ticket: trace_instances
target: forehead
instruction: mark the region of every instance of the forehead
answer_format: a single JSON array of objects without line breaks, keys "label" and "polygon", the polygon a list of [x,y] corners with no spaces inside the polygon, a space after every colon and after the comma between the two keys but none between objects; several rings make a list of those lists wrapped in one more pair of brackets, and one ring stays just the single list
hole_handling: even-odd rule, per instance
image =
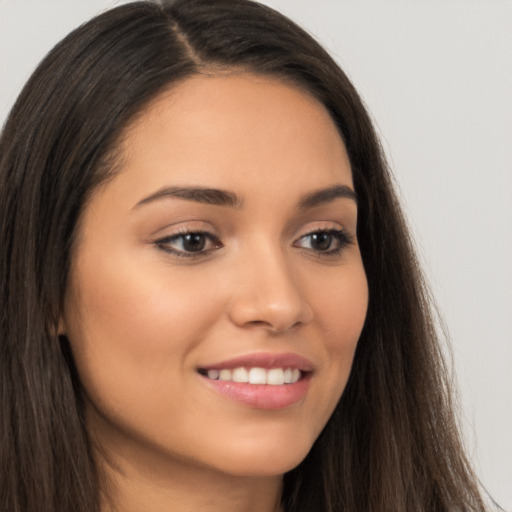
[{"label": "forehead", "polygon": [[326,108],[313,96],[299,87],[278,79],[249,74],[199,75],[184,80],[158,96],[126,130],[121,145],[123,160],[121,174],[125,182],[138,181],[138,187],[148,193],[170,180],[175,184],[208,186],[215,188],[228,188],[246,188],[249,181],[271,184],[275,187],[286,186],[291,190],[293,184],[307,183],[308,188],[320,188],[332,182],[352,183],[350,165],[344,145],[337,128]]}]

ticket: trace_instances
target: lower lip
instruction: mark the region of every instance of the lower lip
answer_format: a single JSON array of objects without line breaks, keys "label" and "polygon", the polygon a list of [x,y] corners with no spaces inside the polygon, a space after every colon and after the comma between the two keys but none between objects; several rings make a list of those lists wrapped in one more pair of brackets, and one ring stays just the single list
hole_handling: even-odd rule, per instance
[{"label": "lower lip", "polygon": [[206,382],[210,386],[218,393],[232,400],[254,408],[273,410],[287,408],[301,401],[305,396],[308,390],[310,382],[310,374],[305,374],[300,380],[293,384],[275,385],[259,385],[226,381],[214,380],[204,376],[201,376]]}]

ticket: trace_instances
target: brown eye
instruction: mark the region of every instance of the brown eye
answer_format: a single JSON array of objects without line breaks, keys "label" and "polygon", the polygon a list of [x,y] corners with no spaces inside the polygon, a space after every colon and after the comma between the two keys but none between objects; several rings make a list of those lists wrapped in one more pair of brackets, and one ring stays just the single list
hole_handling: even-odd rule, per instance
[{"label": "brown eye", "polygon": [[329,255],[337,255],[346,246],[351,243],[351,238],[342,230],[319,230],[305,235],[299,239],[296,245],[302,248],[308,249],[312,251]]},{"label": "brown eye", "polygon": [[180,233],[156,241],[155,245],[159,248],[165,251],[178,256],[199,256],[203,254],[207,254],[211,251],[222,247],[220,240],[211,234],[206,232],[190,232],[188,233]]},{"label": "brown eye", "polygon": [[206,237],[201,233],[191,233],[186,235],[182,235],[182,240],[181,244],[182,244],[184,250],[188,252],[198,252],[203,250],[206,244]]},{"label": "brown eye", "polygon": [[331,249],[332,245],[335,240],[332,234],[325,232],[318,232],[320,233],[315,233],[311,235],[311,248],[318,251],[326,251]]}]

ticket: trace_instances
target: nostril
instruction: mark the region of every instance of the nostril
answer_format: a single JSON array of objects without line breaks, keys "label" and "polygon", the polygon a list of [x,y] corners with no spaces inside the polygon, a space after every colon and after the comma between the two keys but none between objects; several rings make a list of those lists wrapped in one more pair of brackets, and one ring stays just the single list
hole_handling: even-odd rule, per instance
[{"label": "nostril", "polygon": [[254,320],[247,322],[247,325],[251,325],[256,327],[259,326],[271,326],[271,323],[266,321],[260,320]]}]

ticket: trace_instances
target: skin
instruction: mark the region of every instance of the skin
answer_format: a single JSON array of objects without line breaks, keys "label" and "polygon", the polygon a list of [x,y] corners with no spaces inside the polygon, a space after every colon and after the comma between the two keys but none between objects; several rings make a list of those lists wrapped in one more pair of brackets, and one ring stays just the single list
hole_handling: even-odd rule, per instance
[{"label": "skin", "polygon": [[[191,77],[160,96],[126,131],[122,144],[122,170],[94,193],[83,214],[60,330],[68,336],[86,397],[87,424],[97,450],[98,463],[109,483],[103,509],[130,512],[188,511],[263,512],[279,510],[282,476],[305,457],[333,411],[345,387],[367,308],[368,296],[366,279],[356,238],[357,206],[352,198],[338,197],[306,209],[298,206],[304,195],[339,184],[353,189],[350,165],[342,139],[325,108],[305,91],[277,80],[248,74]],[[274,353],[292,352],[310,360],[314,366],[308,391],[300,401],[282,409],[267,410],[238,403],[212,390],[197,370],[208,364],[259,352]],[[201,186],[233,192],[240,200],[235,206],[203,204],[194,200],[164,196],[143,201],[165,187]],[[190,256],[179,236],[184,230],[209,233],[203,250]],[[327,232],[327,250],[314,242],[311,232]],[[328,233],[343,230],[343,243]]]}]

